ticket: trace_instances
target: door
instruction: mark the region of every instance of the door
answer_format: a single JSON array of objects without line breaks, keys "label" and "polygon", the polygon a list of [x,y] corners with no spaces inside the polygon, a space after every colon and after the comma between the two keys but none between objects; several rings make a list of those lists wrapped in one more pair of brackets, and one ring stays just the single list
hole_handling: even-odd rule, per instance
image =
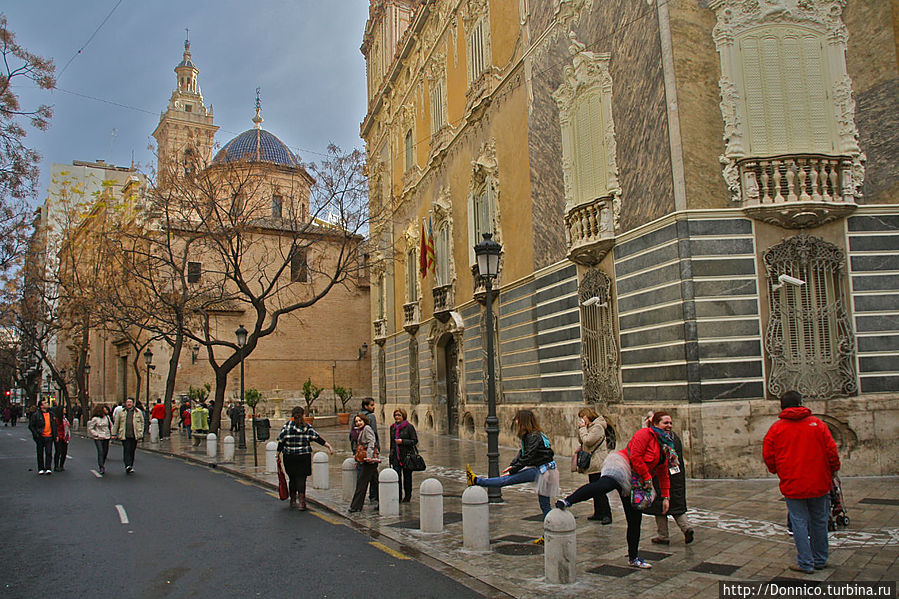
[{"label": "door", "polygon": [[446,384],[447,433],[451,435],[458,435],[458,405],[457,401],[458,389],[458,348],[454,336],[449,335],[444,351],[445,360]]}]

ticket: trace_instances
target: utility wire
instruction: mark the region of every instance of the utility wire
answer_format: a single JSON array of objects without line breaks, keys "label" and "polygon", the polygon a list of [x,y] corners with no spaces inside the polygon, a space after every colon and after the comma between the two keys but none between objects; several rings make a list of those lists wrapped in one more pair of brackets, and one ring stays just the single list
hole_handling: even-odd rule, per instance
[{"label": "utility wire", "polygon": [[81,55],[84,49],[86,48],[109,19],[122,2],[124,0],[119,0],[112,9],[106,16],[84,44],[75,53],[69,60],[57,76],[57,81],[61,78],[63,74],[77,56]]}]

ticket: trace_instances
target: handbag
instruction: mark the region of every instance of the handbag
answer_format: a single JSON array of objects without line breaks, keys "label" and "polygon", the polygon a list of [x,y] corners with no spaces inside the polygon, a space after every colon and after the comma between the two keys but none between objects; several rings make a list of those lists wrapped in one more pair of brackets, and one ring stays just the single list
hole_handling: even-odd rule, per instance
[{"label": "handbag", "polygon": [[281,454],[280,451],[277,455],[278,488],[280,500],[286,500],[289,496],[289,491],[287,479],[284,470],[282,462]]},{"label": "handbag", "polygon": [[418,472],[426,470],[426,464],[422,456],[416,450],[407,456],[405,464],[403,464],[404,467],[413,472]]},{"label": "handbag", "polygon": [[596,450],[595,448],[593,452],[588,452],[580,448],[576,453],[576,459],[577,471],[582,473],[586,471],[590,466],[593,454]]},{"label": "handbag", "polygon": [[362,443],[358,443],[356,448],[354,458],[357,463],[362,463],[366,461],[367,456],[367,452],[366,445]]}]

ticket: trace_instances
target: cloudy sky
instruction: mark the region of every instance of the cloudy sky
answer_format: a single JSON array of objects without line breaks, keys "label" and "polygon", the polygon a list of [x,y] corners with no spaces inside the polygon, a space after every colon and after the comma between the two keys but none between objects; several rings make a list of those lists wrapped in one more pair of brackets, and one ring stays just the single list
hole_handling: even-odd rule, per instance
[{"label": "cloudy sky", "polygon": [[345,149],[362,146],[358,130],[365,111],[364,59],[359,51],[369,0],[259,0],[252,2],[229,0],[8,0],[1,9],[19,43],[32,52],[55,60],[59,89],[49,92],[19,87],[24,108],[42,102],[55,106],[51,127],[45,132],[30,130],[27,142],[43,155],[40,197],[45,197],[50,163],[103,159],[118,165],[149,165],[154,159],[149,148],[153,132],[176,84],[173,68],[182,58],[185,28],[189,28],[193,63],[200,69],[199,80],[206,105],[212,104],[218,130],[216,141],[221,145],[252,126],[256,86],[261,87],[264,128],[279,137],[305,161],[316,161],[331,141]]}]

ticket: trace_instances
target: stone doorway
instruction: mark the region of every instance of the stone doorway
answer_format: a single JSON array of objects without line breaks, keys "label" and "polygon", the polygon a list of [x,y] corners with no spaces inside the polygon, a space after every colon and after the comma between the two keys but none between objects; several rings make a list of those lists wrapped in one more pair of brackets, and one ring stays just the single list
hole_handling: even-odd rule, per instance
[{"label": "stone doorway", "polygon": [[437,355],[437,380],[438,402],[445,409],[447,434],[458,435],[459,414],[458,397],[459,383],[458,360],[458,345],[453,334],[445,334],[438,341],[436,345]]}]

